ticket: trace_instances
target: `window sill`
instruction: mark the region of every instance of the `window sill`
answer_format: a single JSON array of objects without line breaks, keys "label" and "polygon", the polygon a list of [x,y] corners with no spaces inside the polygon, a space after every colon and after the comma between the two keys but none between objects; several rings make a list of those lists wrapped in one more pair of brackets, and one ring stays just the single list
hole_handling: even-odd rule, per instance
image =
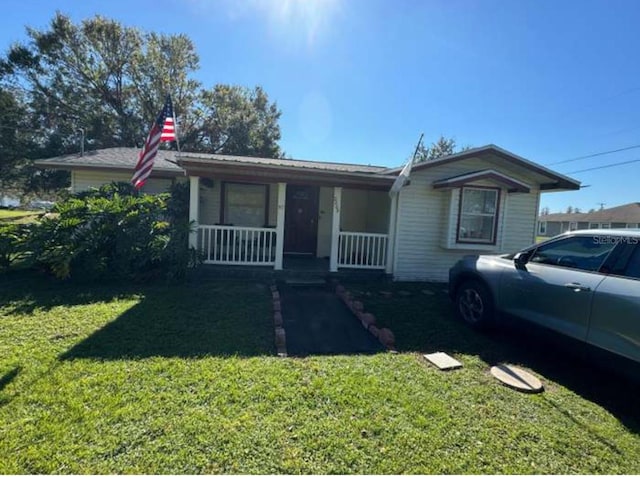
[{"label": "window sill", "polygon": [[470,243],[450,243],[443,246],[445,249],[458,250],[463,250],[486,251],[497,251],[501,248],[496,244]]}]

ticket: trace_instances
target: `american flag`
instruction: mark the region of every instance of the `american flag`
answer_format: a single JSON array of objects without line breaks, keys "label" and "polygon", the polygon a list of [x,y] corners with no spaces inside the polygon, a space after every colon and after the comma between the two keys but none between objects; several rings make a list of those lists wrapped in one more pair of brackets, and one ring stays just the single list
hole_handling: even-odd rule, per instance
[{"label": "american flag", "polygon": [[167,95],[164,107],[152,126],[143,148],[140,154],[131,182],[136,189],[140,189],[144,184],[150,174],[161,142],[166,141],[176,141],[175,122],[171,98]]}]

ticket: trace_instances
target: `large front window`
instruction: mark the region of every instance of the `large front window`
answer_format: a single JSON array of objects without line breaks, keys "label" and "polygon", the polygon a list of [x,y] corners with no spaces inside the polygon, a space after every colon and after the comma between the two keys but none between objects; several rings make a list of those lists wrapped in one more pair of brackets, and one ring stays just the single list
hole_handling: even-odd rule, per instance
[{"label": "large front window", "polygon": [[267,185],[244,184],[232,183],[225,183],[223,188],[224,214],[224,223],[236,226],[258,227],[262,227],[268,222],[266,217],[267,207]]},{"label": "large front window", "polygon": [[459,221],[457,235],[457,241],[460,243],[470,243],[495,244],[495,240],[498,212],[499,190],[494,188],[464,187],[461,193]]}]

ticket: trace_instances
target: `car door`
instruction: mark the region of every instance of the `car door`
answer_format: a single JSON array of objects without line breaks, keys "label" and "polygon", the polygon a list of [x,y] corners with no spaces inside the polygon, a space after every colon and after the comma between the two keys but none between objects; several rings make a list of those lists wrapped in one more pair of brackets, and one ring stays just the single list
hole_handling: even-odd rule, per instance
[{"label": "car door", "polygon": [[594,292],[605,276],[598,271],[616,243],[607,243],[603,238],[591,235],[575,235],[544,244],[527,252],[528,262],[522,266],[508,269],[501,276],[499,304],[503,312],[541,325],[580,340],[584,341],[587,336],[591,304]]},{"label": "car door", "polygon": [[624,245],[623,250],[611,268],[611,272],[599,285],[595,290],[587,342],[601,348],[640,362],[640,243],[640,238],[628,238],[628,243]]}]

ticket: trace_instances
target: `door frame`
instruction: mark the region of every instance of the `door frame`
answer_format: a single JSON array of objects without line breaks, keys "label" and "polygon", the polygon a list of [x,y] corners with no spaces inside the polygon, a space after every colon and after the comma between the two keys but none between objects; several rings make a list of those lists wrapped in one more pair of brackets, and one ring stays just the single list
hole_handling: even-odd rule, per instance
[{"label": "door frame", "polygon": [[[283,251],[284,254],[293,255],[310,255],[313,257],[317,257],[318,230],[319,208],[319,195],[320,189],[318,185],[302,184],[287,184],[285,207],[285,228],[284,232]],[[293,190],[298,187],[306,188],[310,193],[310,197],[314,206],[313,217],[313,227],[311,233],[312,233],[313,239],[312,245],[313,251],[286,251],[287,240],[286,242],[287,233],[286,229],[287,223],[287,219],[293,207],[293,202],[288,200]]]}]

